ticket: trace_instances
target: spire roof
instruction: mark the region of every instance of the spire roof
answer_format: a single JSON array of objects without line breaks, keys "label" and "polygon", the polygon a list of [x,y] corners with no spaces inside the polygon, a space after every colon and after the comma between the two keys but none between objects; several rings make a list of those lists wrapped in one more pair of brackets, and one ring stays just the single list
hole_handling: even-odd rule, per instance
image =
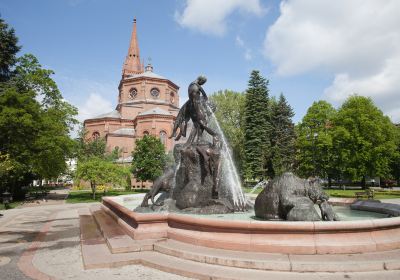
[{"label": "spire roof", "polygon": [[133,25],[130,43],[127,56],[126,57],[123,67],[123,76],[142,73],[144,72],[143,65],[140,60],[140,52],[137,38],[136,17],[133,21]]}]

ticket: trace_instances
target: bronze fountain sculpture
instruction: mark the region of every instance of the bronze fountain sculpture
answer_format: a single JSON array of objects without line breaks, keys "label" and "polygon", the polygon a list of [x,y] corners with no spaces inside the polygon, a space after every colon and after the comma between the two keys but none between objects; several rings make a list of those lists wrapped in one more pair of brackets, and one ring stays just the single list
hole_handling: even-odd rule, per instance
[{"label": "bronze fountain sculpture", "polygon": [[[174,123],[172,135],[169,137],[177,140],[187,135],[188,123],[192,121],[192,129],[186,143],[175,145],[174,149],[175,167],[168,170],[159,178],[155,181],[153,187],[144,198],[141,206],[135,210],[148,212],[148,200],[153,201],[152,210],[164,211],[162,210],[206,214],[217,214],[248,210],[251,203],[245,200],[239,204],[233,199],[231,181],[223,180],[222,163],[226,158],[218,133],[209,126],[208,120],[210,113],[207,95],[202,87],[207,81],[206,77],[200,76],[188,86],[188,100],[181,108]],[[316,182],[312,182],[298,178],[292,173],[286,172],[270,181],[258,196],[254,203],[255,217],[263,219],[274,219],[298,221],[339,220],[328,202],[329,197]],[[161,197],[154,203],[155,197],[160,191],[167,194]],[[204,130],[212,137],[212,143],[205,138]],[[321,215],[318,214],[314,206],[318,204]]]}]

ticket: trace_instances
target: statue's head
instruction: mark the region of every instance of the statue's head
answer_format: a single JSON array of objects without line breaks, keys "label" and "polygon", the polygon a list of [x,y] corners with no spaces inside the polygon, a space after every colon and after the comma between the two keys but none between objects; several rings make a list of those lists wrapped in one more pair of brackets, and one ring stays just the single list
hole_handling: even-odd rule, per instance
[{"label": "statue's head", "polygon": [[197,79],[198,84],[201,85],[205,84],[207,80],[207,79],[204,75],[200,75]]}]

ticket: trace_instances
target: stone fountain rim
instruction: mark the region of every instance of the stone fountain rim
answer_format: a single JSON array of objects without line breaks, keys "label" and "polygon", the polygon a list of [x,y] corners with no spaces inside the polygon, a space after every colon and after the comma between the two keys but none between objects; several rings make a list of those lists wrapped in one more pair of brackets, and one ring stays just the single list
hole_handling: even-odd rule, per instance
[{"label": "stone fountain rim", "polygon": [[197,228],[201,231],[210,230],[214,229],[219,230],[244,232],[292,232],[290,233],[301,232],[317,233],[324,232],[357,232],[374,231],[383,229],[400,228],[400,217],[385,218],[356,221],[295,221],[245,221],[212,219],[204,217],[197,217],[190,215],[174,213],[138,213],[131,210],[116,202],[114,197],[103,197],[102,201],[104,205],[114,212],[118,212],[127,218],[131,218],[136,224],[161,223],[166,223],[170,225],[179,224]]}]

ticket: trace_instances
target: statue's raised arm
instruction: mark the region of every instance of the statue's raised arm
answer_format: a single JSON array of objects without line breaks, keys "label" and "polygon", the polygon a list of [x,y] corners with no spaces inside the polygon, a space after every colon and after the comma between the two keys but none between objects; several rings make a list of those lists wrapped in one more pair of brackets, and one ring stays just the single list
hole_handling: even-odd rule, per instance
[{"label": "statue's raised arm", "polygon": [[191,119],[193,123],[193,129],[187,143],[193,143],[193,142],[197,136],[197,141],[199,141],[205,129],[214,139],[218,141],[216,132],[207,126],[206,108],[203,107],[201,100],[202,96],[205,100],[209,100],[202,86],[206,83],[207,80],[205,76],[200,75],[197,79],[190,84],[188,88],[188,95],[189,99],[182,107],[179,112],[176,120],[174,126],[173,133],[171,137],[175,137],[178,127],[180,130],[178,136],[176,136],[175,140],[179,140],[180,137],[186,135],[186,129],[188,120]]}]

